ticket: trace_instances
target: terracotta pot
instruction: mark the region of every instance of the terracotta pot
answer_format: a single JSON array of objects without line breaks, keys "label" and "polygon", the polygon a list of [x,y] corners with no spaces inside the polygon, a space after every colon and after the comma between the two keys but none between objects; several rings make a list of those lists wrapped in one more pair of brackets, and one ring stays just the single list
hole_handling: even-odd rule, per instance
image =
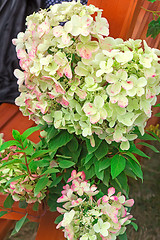
[{"label": "terracotta pot", "polygon": [[[25,209],[20,208],[19,206],[19,202],[15,202],[12,207],[11,209],[7,209],[8,211],[8,213],[1,217],[2,219],[19,220],[26,215],[27,212],[28,214],[28,216],[27,216],[31,221],[35,222],[39,222],[41,217],[44,215],[46,210],[44,208],[42,204],[39,205],[39,207],[38,211],[33,211],[33,209],[32,209],[34,204],[28,204],[27,208]],[[0,211],[4,211],[3,206],[3,204],[7,196],[0,193],[0,207],[3,207],[0,210]]]},{"label": "terracotta pot", "polygon": [[[0,240],[4,239],[5,236],[11,227],[14,225],[13,220],[19,220],[23,217],[28,213],[27,218],[31,221],[35,222],[39,222],[39,227],[37,233],[36,240],[64,240],[64,235],[62,231],[56,229],[56,224],[55,226],[54,222],[56,218],[59,214],[56,212],[51,212],[47,209],[45,208],[43,204],[40,204],[39,207],[38,211],[33,211],[33,204],[29,204],[26,209],[19,208],[19,202],[15,202],[12,207],[11,209],[7,209],[8,213],[1,217],[0,220]],[[0,193],[0,207],[4,208],[3,207],[3,204],[7,196]],[[1,212],[5,209],[0,209]]]}]

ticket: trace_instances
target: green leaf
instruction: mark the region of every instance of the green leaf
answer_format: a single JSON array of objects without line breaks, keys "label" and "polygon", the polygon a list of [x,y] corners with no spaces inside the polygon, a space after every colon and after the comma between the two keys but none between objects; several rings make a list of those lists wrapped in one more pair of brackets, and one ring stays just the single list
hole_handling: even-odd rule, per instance
[{"label": "green leaf", "polygon": [[47,186],[49,180],[48,177],[44,176],[45,177],[41,177],[38,181],[35,187],[34,192],[34,196],[37,196],[39,192]]},{"label": "green leaf", "polygon": [[118,177],[117,175],[117,179],[120,184],[124,194],[127,196],[128,196],[128,192],[129,188],[128,185],[128,181],[127,177],[123,171]]},{"label": "green leaf", "polygon": [[19,208],[25,209],[28,205],[28,202],[27,204],[25,200],[23,201],[19,201]]},{"label": "green leaf", "polygon": [[54,151],[61,147],[65,145],[73,138],[73,134],[70,134],[66,131],[62,130],[57,136],[56,134],[56,137],[49,142],[49,145],[52,150],[53,151]]},{"label": "green leaf", "polygon": [[123,234],[118,236],[119,238],[119,240],[127,240],[127,236],[126,232]]},{"label": "green leaf", "polygon": [[95,147],[92,147],[89,139],[86,139],[86,143],[88,152],[90,154],[96,151],[100,144],[101,144],[102,140],[96,135],[94,135],[95,145]]},{"label": "green leaf", "polygon": [[59,160],[59,165],[60,167],[66,169],[64,168],[69,168],[75,165],[75,163],[71,161],[65,160],[61,160],[60,162]]},{"label": "green leaf", "polygon": [[59,215],[54,222],[56,224],[57,224],[63,220],[63,215]]},{"label": "green leaf", "polygon": [[19,142],[15,140],[11,140],[6,142],[5,142],[1,145],[0,149],[0,153],[3,149],[4,150],[10,147],[11,146],[18,146],[19,148]]},{"label": "green leaf", "polygon": [[55,137],[59,132],[60,131],[54,128],[56,127],[52,126],[48,126],[45,130],[47,133],[47,138],[46,136],[47,140],[48,141],[49,141],[54,138],[55,138]]},{"label": "green leaf", "polygon": [[109,158],[105,158],[100,161],[99,162],[99,171],[101,171],[108,168],[111,164],[111,159]]},{"label": "green leaf", "polygon": [[52,182],[52,183],[49,187],[49,188],[55,186],[60,182],[61,182],[63,176],[62,175],[60,176],[56,176],[56,174],[51,174]]},{"label": "green leaf", "polygon": [[159,153],[159,150],[155,148],[157,147],[153,147],[155,146],[149,144],[145,142],[141,142],[137,144],[145,146],[147,147],[154,151],[154,152]]},{"label": "green leaf", "polygon": [[19,220],[16,224],[14,229],[11,234],[12,237],[15,233],[18,233],[23,225],[26,221],[27,220],[28,221],[27,217],[28,213],[26,215]]},{"label": "green leaf", "polygon": [[107,187],[109,186],[110,174],[110,173],[109,169],[108,169],[104,171],[104,175],[103,182]]},{"label": "green leaf", "polygon": [[93,156],[85,165],[85,169],[87,170],[91,167],[94,162],[98,161],[96,157],[93,155]]},{"label": "green leaf", "polygon": [[138,166],[136,162],[135,164],[135,161],[131,159],[128,159],[127,164],[135,174],[136,176],[142,179],[143,182],[143,173],[140,166],[139,165]]},{"label": "green leaf", "polygon": [[153,2],[152,3],[156,1],[157,0],[148,0],[149,2]]},{"label": "green leaf", "polygon": [[138,136],[139,139],[144,140],[148,140],[155,141],[157,139],[152,136],[146,133],[142,136]]},{"label": "green leaf", "polygon": [[59,203],[57,203],[57,198],[58,200],[59,195],[54,193],[53,194],[49,192],[49,197],[47,203],[48,207],[49,205],[49,210],[52,212],[56,212],[57,210],[58,205],[59,207]]},{"label": "green leaf", "polygon": [[69,156],[68,156],[56,154],[56,157],[61,158],[67,159],[71,159],[73,157]]},{"label": "green leaf", "polygon": [[149,130],[146,131],[153,135],[156,139],[156,140],[160,142],[160,139],[157,135],[157,134],[151,131],[147,131]]},{"label": "green leaf", "polygon": [[22,163],[22,160],[20,159],[14,159],[7,162],[4,162],[0,168],[5,166],[12,165],[15,163]]},{"label": "green leaf", "polygon": [[34,149],[32,144],[30,143],[29,143],[27,148],[22,152],[24,152],[28,155],[31,155],[33,153]]},{"label": "green leaf", "polygon": [[135,144],[132,143],[130,147],[129,152],[131,152],[143,157],[150,159],[151,158],[144,153],[144,152],[137,148],[136,148]]},{"label": "green leaf", "polygon": [[126,160],[123,156],[119,155],[115,155],[111,160],[111,173],[112,179],[116,178],[125,168],[126,164]]},{"label": "green leaf", "polygon": [[97,178],[103,181],[104,175],[104,171],[99,171],[99,162],[98,161],[94,163],[95,167],[95,171]]},{"label": "green leaf", "polygon": [[22,137],[22,140],[24,140],[28,137],[33,133],[39,130],[40,130],[40,126],[35,126],[37,127],[32,127],[28,129],[24,132],[23,133],[21,137]]},{"label": "green leaf", "polygon": [[93,153],[91,154],[87,154],[87,156],[85,158],[85,164],[87,164],[91,159],[94,155]]},{"label": "green leaf", "polygon": [[160,113],[157,113],[153,116],[160,117]]},{"label": "green leaf", "polygon": [[0,217],[1,217],[8,213],[7,211],[0,211]]},{"label": "green leaf", "polygon": [[77,140],[74,136],[71,141],[67,144],[68,149],[72,152],[76,152],[78,149],[78,147],[79,145]]},{"label": "green leaf", "polygon": [[33,161],[32,160],[29,164],[29,169],[34,172],[35,171],[37,170],[37,167],[49,167],[50,163],[50,161],[44,159],[42,160],[35,161],[37,160]]},{"label": "green leaf", "polygon": [[108,152],[108,145],[106,141],[104,140],[103,140],[95,152],[96,153],[94,153],[98,160],[99,160],[106,156]]},{"label": "green leaf", "polygon": [[160,103],[157,104],[152,107],[160,107]]},{"label": "green leaf", "polygon": [[156,37],[160,32],[160,18],[159,16],[157,20],[153,20],[149,23],[147,32],[146,36],[149,37],[151,35],[152,38],[156,38]]},{"label": "green leaf", "polygon": [[88,180],[92,178],[94,175],[95,177],[95,167],[92,165],[86,172],[85,170],[86,179]]},{"label": "green leaf", "polygon": [[130,224],[132,225],[136,232],[138,229],[138,225],[136,223],[132,222]]},{"label": "green leaf", "polygon": [[103,192],[99,192],[96,196],[96,198],[97,200],[104,196],[104,193]]},{"label": "green leaf", "polygon": [[137,180],[137,177],[130,168],[129,169],[126,163],[126,167],[124,171],[125,175],[126,175],[136,180]]},{"label": "green leaf", "polygon": [[3,204],[4,208],[11,208],[14,202],[14,201],[11,195],[8,195]]},{"label": "green leaf", "polygon": [[137,158],[130,152],[124,152],[124,154],[128,156],[134,160],[139,166],[140,164]]},{"label": "green leaf", "polygon": [[35,202],[32,208],[33,210],[34,211],[38,211],[39,206],[39,202]]},{"label": "green leaf", "polygon": [[19,131],[13,129],[12,131],[12,135],[15,140],[20,141],[21,139],[21,133],[20,135]]},{"label": "green leaf", "polygon": [[36,158],[41,157],[50,152],[52,151],[50,150],[39,150],[35,152],[30,159],[30,161]]},{"label": "green leaf", "polygon": [[55,168],[50,168],[52,169],[48,169],[44,172],[42,173],[44,174],[48,174],[55,173],[59,172],[59,170]]}]

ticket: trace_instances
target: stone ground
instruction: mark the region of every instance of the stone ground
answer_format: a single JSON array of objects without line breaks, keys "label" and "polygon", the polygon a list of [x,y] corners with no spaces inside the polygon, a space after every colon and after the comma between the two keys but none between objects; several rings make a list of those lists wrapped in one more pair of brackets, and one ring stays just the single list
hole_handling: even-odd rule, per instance
[{"label": "stone ground", "polygon": [[[160,177],[160,154],[153,153],[153,152],[146,149],[146,154],[150,155],[151,159],[144,159],[141,161],[142,167],[144,174],[144,180],[143,185],[141,181],[130,180],[130,198],[135,198],[135,205],[132,209],[132,213],[136,219],[136,222],[139,226],[138,232],[135,232],[132,227],[128,229],[128,240],[158,240],[160,236],[160,183],[159,185]],[[17,235],[10,237],[8,237],[4,240],[35,240],[36,233],[38,225],[35,223],[30,223],[30,222],[25,225]],[[160,143],[153,144],[160,150]]]}]

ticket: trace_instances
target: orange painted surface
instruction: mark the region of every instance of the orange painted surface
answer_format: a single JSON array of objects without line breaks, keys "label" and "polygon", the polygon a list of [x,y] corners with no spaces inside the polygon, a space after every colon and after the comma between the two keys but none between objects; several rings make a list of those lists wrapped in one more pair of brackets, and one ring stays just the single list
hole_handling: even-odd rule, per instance
[{"label": "orange painted surface", "polygon": [[5,237],[7,232],[8,232],[14,227],[15,221],[0,219],[0,240],[3,240]]},{"label": "orange painted surface", "polygon": [[[28,119],[28,117],[23,116],[21,112],[19,111],[18,107],[12,104],[9,104],[5,103],[1,105],[0,106],[0,132],[3,133],[4,133],[4,137],[5,141],[7,141],[13,139],[12,134],[12,129],[16,129],[17,130],[22,134],[27,128],[35,126],[35,123],[31,120]],[[29,139],[36,143],[39,142],[39,132],[37,131],[30,136]]]},{"label": "orange painted surface", "polygon": [[136,6],[138,0],[89,0],[88,2],[88,6],[90,4],[96,5],[95,6],[100,8],[103,9],[103,16],[108,20],[110,28],[110,36],[115,37],[120,37],[124,39],[126,38],[126,33],[128,32]]},{"label": "orange painted surface", "polygon": [[56,227],[56,225],[54,223],[55,220],[58,215],[58,213],[47,211],[45,215],[41,218],[38,230],[37,235],[35,240],[65,240],[63,232],[61,230],[57,230]]}]

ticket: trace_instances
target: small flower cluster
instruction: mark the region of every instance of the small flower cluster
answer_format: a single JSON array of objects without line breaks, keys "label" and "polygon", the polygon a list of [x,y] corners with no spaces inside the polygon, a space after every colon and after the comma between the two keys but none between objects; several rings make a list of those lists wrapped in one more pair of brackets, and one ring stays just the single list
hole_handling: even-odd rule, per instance
[{"label": "small flower cluster", "polygon": [[[46,187],[40,191],[38,195],[35,196],[34,193],[35,186],[41,174],[41,170],[37,168],[37,169],[34,174],[29,175],[25,168],[25,164],[21,163],[22,161],[23,154],[16,153],[16,147],[11,147],[7,150],[4,151],[6,152],[1,153],[0,160],[0,192],[5,193],[3,194],[10,193],[14,201],[24,201],[24,200],[28,203],[34,203],[38,201],[39,203],[44,199],[46,195],[46,191],[47,187]],[[15,180],[12,181],[13,177]]]},{"label": "small flower cluster", "polygon": [[[158,50],[149,48],[144,40],[144,48],[141,40],[132,40],[124,41],[121,39],[115,39],[107,37],[109,33],[107,20],[101,17],[101,10],[92,5],[86,6],[76,2],[56,4],[48,10],[42,10],[27,17],[27,28],[25,33],[19,33],[17,39],[13,39],[13,43],[16,45],[17,55],[20,60],[20,65],[23,71],[15,70],[15,75],[18,79],[19,89],[21,93],[16,102],[23,114],[27,115],[37,123],[42,123],[54,124],[55,128],[66,129],[72,133],[93,139],[93,133],[97,134],[101,139],[105,139],[110,144],[112,141],[121,142],[121,149],[129,149],[129,141],[134,140],[137,136],[131,132],[137,125],[143,135],[147,119],[151,117],[151,106],[155,104],[156,100],[156,96],[160,93],[160,67],[158,55]],[[91,15],[97,13],[95,21]],[[64,25],[58,25],[64,21]]]},{"label": "small flower cluster", "polygon": [[66,238],[69,240],[94,240],[98,239],[107,240],[113,240],[117,239],[117,236],[123,234],[126,230],[126,225],[130,223],[132,217],[128,211],[127,213],[128,207],[132,207],[134,203],[133,199],[126,200],[124,195],[121,195],[121,193],[115,194],[115,189],[112,187],[108,189],[108,193],[96,201],[96,196],[99,192],[96,186],[91,184],[85,180],[85,176],[84,172],[76,172],[74,169],[71,174],[71,178],[68,179],[68,183],[71,182],[72,184],[68,184],[63,187],[62,196],[56,201],[59,203],[64,203],[63,208],[56,208],[63,216],[63,220],[57,225],[57,229],[58,228],[62,227]]}]

